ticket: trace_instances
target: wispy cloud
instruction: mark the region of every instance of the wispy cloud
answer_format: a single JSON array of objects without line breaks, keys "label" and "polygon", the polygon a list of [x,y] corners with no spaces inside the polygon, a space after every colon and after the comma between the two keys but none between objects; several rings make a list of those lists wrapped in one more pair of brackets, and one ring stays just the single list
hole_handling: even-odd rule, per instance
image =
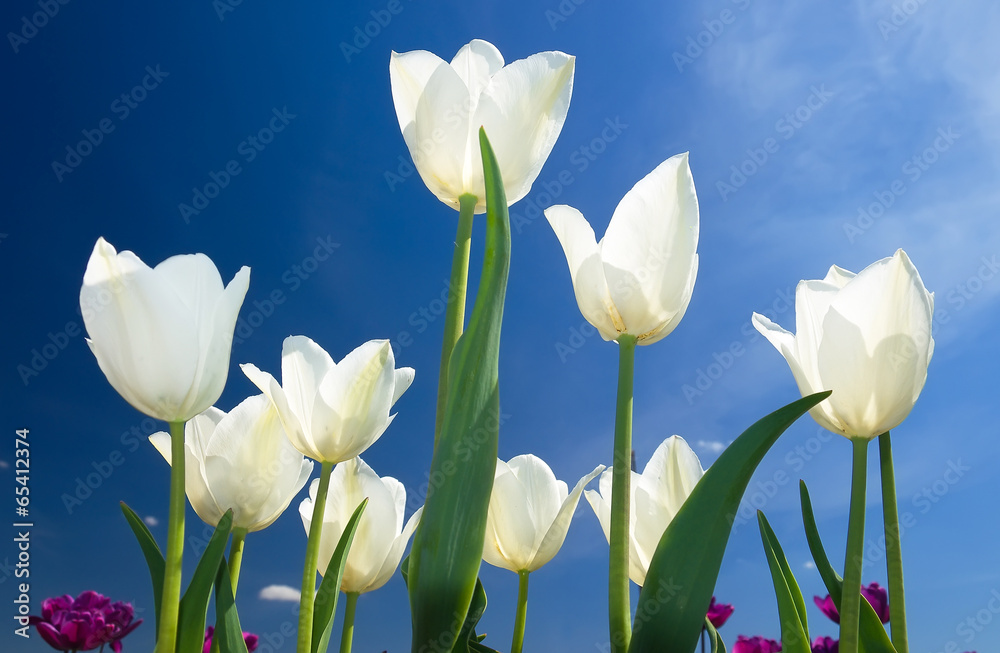
[{"label": "wispy cloud", "polygon": [[258,595],[259,600],[274,601],[297,602],[300,600],[300,590],[294,588],[286,585],[270,585],[261,589]]},{"label": "wispy cloud", "polygon": [[696,445],[700,448],[715,453],[720,453],[727,447],[723,442],[717,441],[697,440]]},{"label": "wispy cloud", "polygon": [[146,516],[143,520],[147,525],[151,527],[155,527],[159,525],[159,520],[155,516],[149,515],[151,516]]}]

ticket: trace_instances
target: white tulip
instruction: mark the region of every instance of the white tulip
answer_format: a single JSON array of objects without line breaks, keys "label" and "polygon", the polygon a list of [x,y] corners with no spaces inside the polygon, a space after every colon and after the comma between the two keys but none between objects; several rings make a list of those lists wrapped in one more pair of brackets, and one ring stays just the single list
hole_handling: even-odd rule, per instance
[{"label": "white tulip", "polygon": [[322,462],[338,463],[358,456],[379,438],[395,416],[388,413],[391,407],[409,386],[414,378],[414,370],[410,368],[395,369],[394,357],[388,340],[375,340],[364,343],[349,354],[338,364],[316,343],[303,335],[285,338],[282,354],[282,386],[271,375],[248,363],[241,366],[247,377],[273,401],[289,438],[296,449],[312,459]]},{"label": "white tulip", "polygon": [[419,50],[400,54],[393,51],[390,60],[390,78],[393,99],[402,133],[417,170],[427,187],[443,202],[458,210],[460,195],[471,194],[478,198],[475,213],[485,212],[485,189],[478,133],[480,126],[484,127],[496,155],[508,203],[512,204],[525,196],[538,175],[564,124],[571,96],[576,57],[555,51],[539,53],[505,66],[501,53],[491,44],[482,40],[474,40],[461,48],[450,64],[430,52]]},{"label": "white tulip", "polygon": [[548,464],[531,454],[513,457],[508,464],[498,459],[488,513],[483,558],[489,564],[516,572],[537,570],[551,560],[562,546],[584,487],[605,469],[602,464],[580,480],[570,493],[566,483],[556,479]]},{"label": "white tulip", "polygon": [[[276,520],[306,483],[314,466],[291,446],[269,399],[262,394],[247,398],[227,414],[214,407],[188,421],[185,427],[185,485],[187,496],[198,516],[209,525],[216,526],[227,510],[233,509],[233,527],[253,532],[267,527]],[[170,434],[159,432],[149,437],[151,442],[168,463],[172,462]]]},{"label": "white tulip", "polygon": [[909,414],[923,388],[934,347],[931,331],[935,298],[925,287],[918,272],[901,248],[893,256],[879,260],[856,274],[833,265],[823,280],[802,280],[796,287],[796,331],[794,335],[760,314],[753,313],[753,324],[786,359],[801,393],[805,395],[832,389],[832,395],[809,411],[816,421],[829,430],[852,439],[872,439],[898,426]]},{"label": "white tulip", "polygon": [[[663,534],[704,473],[699,459],[682,437],[674,435],[660,444],[641,474],[631,472],[629,576],[637,585],[643,586],[650,562]],[[610,541],[612,478],[612,469],[610,466],[602,475],[599,482],[600,491],[586,490],[586,497],[601,523],[606,538]]]},{"label": "white tulip", "polygon": [[[359,523],[347,557],[341,588],[345,593],[365,593],[378,589],[390,579],[400,564],[406,544],[417,527],[423,508],[419,508],[404,525],[404,511],[406,503],[406,492],[402,483],[391,477],[380,477],[359,457],[336,465],[332,471],[329,494],[324,513],[319,549],[318,570],[323,575],[350,518],[363,500],[368,497],[368,503]],[[315,478],[310,485],[309,497],[303,500],[299,509],[306,532],[310,532],[319,480]]]},{"label": "white tulip", "polygon": [[250,269],[244,266],[225,288],[216,266],[203,254],[172,256],[151,269],[130,251],[117,252],[104,238],[99,238],[89,260],[80,294],[81,311],[88,335],[87,341],[101,369],[115,390],[133,406],[149,416],[171,422],[183,422],[211,407],[219,399],[227,379],[233,335],[239,311],[248,288]]},{"label": "white tulip", "polygon": [[560,241],[569,264],[575,295],[582,314],[598,331],[605,340],[617,340],[623,333],[636,337],[639,345],[649,345],[669,335],[684,316],[691,298],[698,268],[699,208],[693,180],[688,163],[688,154],[684,153],[668,159],[637,183],[623,198],[615,210],[604,237],[598,242],[591,226],[577,209],[564,205],[552,206],[545,210],[545,215]]}]

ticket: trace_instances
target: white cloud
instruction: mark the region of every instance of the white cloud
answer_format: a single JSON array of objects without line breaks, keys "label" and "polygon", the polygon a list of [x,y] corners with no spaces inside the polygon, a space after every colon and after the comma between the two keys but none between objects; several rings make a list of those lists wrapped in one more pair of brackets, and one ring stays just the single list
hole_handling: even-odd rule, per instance
[{"label": "white cloud", "polygon": [[4,460],[0,460],[0,469],[5,469],[9,468],[9,463]]},{"label": "white cloud", "polygon": [[723,443],[718,441],[714,441],[698,440],[695,444],[700,448],[705,449],[711,452],[715,453],[719,453],[723,451],[727,446]]},{"label": "white cloud", "polygon": [[299,602],[300,598],[300,590],[294,588],[286,585],[270,585],[262,588],[257,597],[262,600],[273,601]]},{"label": "white cloud", "polygon": [[150,527],[155,527],[159,525],[159,520],[154,516],[149,515],[142,520]]}]

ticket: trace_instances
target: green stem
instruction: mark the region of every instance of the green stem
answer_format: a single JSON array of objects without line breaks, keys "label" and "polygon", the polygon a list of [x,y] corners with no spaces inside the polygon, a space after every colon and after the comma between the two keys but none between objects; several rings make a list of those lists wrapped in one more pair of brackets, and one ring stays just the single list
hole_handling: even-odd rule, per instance
[{"label": "green stem", "polygon": [[519,583],[517,605],[514,630],[511,648],[511,653],[521,653],[523,646],[524,634],[526,621],[529,571],[525,570],[518,571],[519,579]]},{"label": "green stem", "polygon": [[308,536],[301,591],[297,644],[297,653],[311,653],[311,640],[313,624],[314,600],[320,540],[333,463],[323,461],[320,473],[320,482],[314,502],[310,529]]},{"label": "green stem", "polygon": [[434,440],[436,446],[441,428],[447,401],[448,385],[448,372],[452,351],[463,331],[465,315],[471,236],[475,208],[479,198],[470,194],[463,194],[459,199],[460,205],[459,222],[456,237],[449,288],[440,366]]},{"label": "green stem", "polygon": [[609,619],[612,653],[624,653],[628,648],[631,635],[629,589],[629,545],[631,460],[632,411],[633,397],[634,359],[636,340],[634,336],[624,334],[618,338],[619,350],[619,372],[616,410],[612,486],[612,497],[610,537],[609,594]]},{"label": "green stem", "polygon": [[343,625],[340,649],[340,653],[350,653],[352,646],[354,623],[357,601],[360,593],[355,592],[348,592],[346,595],[345,615]]},{"label": "green stem", "polygon": [[234,528],[232,534],[229,560],[228,562],[234,600],[236,595],[244,548],[247,531],[245,528]]},{"label": "green stem", "polygon": [[176,646],[182,571],[183,546],[184,542],[184,524],[186,504],[185,485],[185,463],[184,422],[170,422],[171,444],[171,476],[167,544],[161,602],[159,629],[156,648],[156,653],[174,653]]},{"label": "green stem", "polygon": [[889,587],[889,602],[892,645],[898,653],[908,653],[908,644],[905,609],[903,570],[899,530],[898,511],[891,446],[890,433],[886,432],[879,437],[879,447],[884,528],[886,545],[887,567]]},{"label": "green stem", "polygon": [[859,647],[860,594],[863,556],[865,511],[866,507],[867,453],[869,441],[864,439],[852,439],[853,451],[852,485],[849,524],[843,590],[840,609],[840,639],[839,650],[843,653],[858,653]]}]

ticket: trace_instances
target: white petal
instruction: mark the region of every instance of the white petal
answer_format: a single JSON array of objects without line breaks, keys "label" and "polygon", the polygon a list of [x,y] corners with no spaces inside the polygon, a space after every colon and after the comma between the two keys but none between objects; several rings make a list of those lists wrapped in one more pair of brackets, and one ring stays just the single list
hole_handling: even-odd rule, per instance
[{"label": "white petal", "polygon": [[550,561],[560,549],[564,541],[584,488],[589,483],[604,470],[604,465],[599,465],[589,474],[580,479],[573,489],[564,500],[557,514],[550,524],[530,562],[529,571],[534,571]]},{"label": "white petal", "polygon": [[260,370],[252,364],[242,364],[241,369],[250,381],[254,383],[272,402],[276,409],[286,434],[290,441],[297,450],[315,460],[322,460],[322,456],[307,433],[305,434],[301,420],[292,409],[284,390],[273,376]]},{"label": "white petal", "polygon": [[393,394],[391,403],[394,405],[405,391],[409,388],[413,381],[415,376],[415,371],[413,368],[406,367],[396,369],[394,373],[394,383]]},{"label": "white petal", "polygon": [[400,54],[395,52],[391,53],[389,70],[392,96],[400,128],[411,154],[416,148],[414,121],[418,104],[425,90],[428,81],[437,69],[448,64],[436,55],[427,51],[419,50]]},{"label": "white petal", "polygon": [[400,535],[396,537],[390,550],[382,566],[365,587],[359,591],[363,593],[373,591],[381,587],[390,580],[399,566],[407,543],[415,531],[422,513],[423,507],[420,507],[407,522]]},{"label": "white petal", "polygon": [[689,304],[697,270],[697,247],[699,235],[699,209],[693,181],[688,164],[688,155],[684,153],[667,159],[634,186],[623,198],[616,209],[600,247],[608,286],[614,305],[618,308],[629,334],[654,342],[668,335],[678,324]]},{"label": "white petal", "polygon": [[704,473],[699,459],[683,438],[675,435],[666,439],[656,450],[644,469],[642,476],[658,489],[658,497],[672,514],[671,519],[677,513]]},{"label": "white petal", "polygon": [[527,567],[534,545],[536,532],[530,514],[530,499],[527,489],[510,468],[506,467],[503,471],[498,471],[494,481],[487,518],[487,530],[490,546],[495,547],[495,552],[487,552],[484,545],[484,559],[488,562],[515,572]]},{"label": "white petal", "polygon": [[544,213],[562,246],[569,266],[575,295],[582,314],[599,332],[605,341],[617,340],[618,335],[625,330],[625,326],[611,298],[599,249],[593,229],[577,209],[564,205],[548,207]]},{"label": "white petal", "polygon": [[490,82],[491,78],[504,67],[504,61],[503,56],[493,44],[481,39],[475,39],[462,47],[451,61],[450,65],[458,74],[466,85],[471,97],[479,97]]},{"label": "white petal", "polygon": [[[506,192],[508,204],[512,204],[526,196],[550,153],[564,125],[572,93],[576,58],[561,52],[551,51],[536,54],[508,65],[494,75],[481,97],[472,123],[473,127],[483,126],[496,155]],[[482,165],[480,160],[470,159],[469,179],[482,180]],[[479,156],[478,147],[474,155]]]}]

